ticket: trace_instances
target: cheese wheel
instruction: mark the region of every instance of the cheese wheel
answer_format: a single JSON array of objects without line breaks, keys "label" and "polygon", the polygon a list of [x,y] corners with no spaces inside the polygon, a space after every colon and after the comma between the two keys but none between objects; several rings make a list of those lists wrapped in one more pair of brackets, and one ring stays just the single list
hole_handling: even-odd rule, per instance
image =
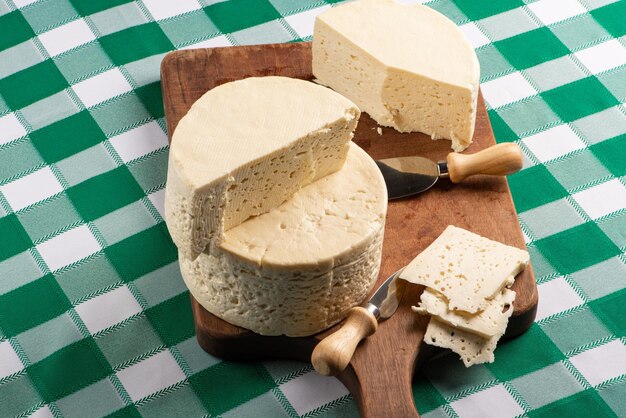
[{"label": "cheese wheel", "polygon": [[380,263],[387,199],[387,194],[383,178],[373,160],[355,144],[351,144],[346,163],[342,169],[299,190],[287,201],[270,212],[248,220],[226,232],[220,247],[212,247],[193,261],[180,253],[181,271],[186,284],[197,301],[211,313],[231,323],[265,335],[303,336],[313,334],[327,328],[344,318],[350,308],[362,302],[377,279]]},{"label": "cheese wheel", "polygon": [[474,130],[480,69],[475,52],[462,32],[451,20],[427,6],[401,4],[393,0],[361,0],[339,5],[316,17],[313,40],[313,73],[319,83],[330,87],[350,99],[381,125],[392,127],[401,132],[422,132],[431,135],[433,139],[444,138],[452,140],[452,148],[457,151],[465,149],[471,142]]},{"label": "cheese wheel", "polygon": [[360,114],[359,109],[347,99],[329,89],[307,81],[282,77],[262,77],[246,79],[224,84],[209,91],[196,101],[175,129],[170,147],[168,173],[165,197],[165,219],[172,238],[182,255],[193,260],[210,245],[218,245],[222,238],[223,232],[238,225],[250,217],[265,213],[281,204],[303,186],[338,170],[343,166],[348,150],[348,145]]}]

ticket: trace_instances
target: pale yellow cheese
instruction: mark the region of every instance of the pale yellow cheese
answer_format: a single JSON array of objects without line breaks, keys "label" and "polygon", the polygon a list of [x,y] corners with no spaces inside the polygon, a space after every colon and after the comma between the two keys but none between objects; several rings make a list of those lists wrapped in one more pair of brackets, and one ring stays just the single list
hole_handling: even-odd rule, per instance
[{"label": "pale yellow cheese", "polygon": [[426,6],[401,4],[393,0],[357,0],[333,8],[319,15],[315,22],[313,41],[313,73],[319,83],[330,87],[350,99],[381,125],[392,127],[401,132],[424,132],[434,139],[443,138],[452,140],[452,148],[457,151],[465,149],[472,141],[475,123],[480,68],[475,52],[464,35],[456,25],[442,14]]}]

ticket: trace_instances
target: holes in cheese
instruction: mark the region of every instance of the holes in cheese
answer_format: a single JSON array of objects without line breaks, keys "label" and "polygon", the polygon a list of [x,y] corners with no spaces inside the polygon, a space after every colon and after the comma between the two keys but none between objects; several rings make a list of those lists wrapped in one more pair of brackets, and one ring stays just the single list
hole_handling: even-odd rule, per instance
[{"label": "holes in cheese", "polygon": [[180,252],[186,257],[194,259],[212,242],[218,246],[224,232],[242,223],[247,219],[267,212],[283,203],[303,186],[339,170],[344,164],[348,150],[348,145],[360,114],[358,108],[346,98],[326,88],[307,81],[282,77],[262,77],[246,79],[224,84],[211,90],[198,99],[179,123],[173,135],[170,151],[165,203],[165,217],[170,233]]},{"label": "holes in cheese", "polygon": [[443,138],[452,140],[452,149],[461,151],[471,144],[475,122],[480,68],[475,52],[460,29],[446,17],[426,6],[401,4],[393,0],[357,0],[331,9],[319,15],[315,22],[313,41],[313,73],[319,83],[330,87],[352,100],[381,125],[392,127],[401,132],[424,132],[434,139]]}]

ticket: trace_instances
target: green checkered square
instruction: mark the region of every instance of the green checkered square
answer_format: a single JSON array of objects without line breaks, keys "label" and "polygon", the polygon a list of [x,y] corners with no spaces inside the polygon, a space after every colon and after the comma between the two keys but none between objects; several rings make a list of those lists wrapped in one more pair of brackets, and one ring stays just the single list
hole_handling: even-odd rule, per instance
[{"label": "green checkered square", "polygon": [[545,334],[549,336],[556,346],[564,353],[570,352],[592,342],[611,336],[611,333],[598,317],[586,306],[581,309],[567,314],[563,316],[558,316],[546,323],[541,324],[541,328]]},{"label": "green checkered square", "polygon": [[554,89],[542,92],[541,96],[558,115],[564,122],[570,122],[575,120],[603,110],[619,104],[616,98],[600,83],[596,77],[591,76]]},{"label": "green checkered square", "polygon": [[143,192],[138,186],[133,177],[126,166],[121,166],[115,169],[94,177],[68,189],[67,193],[80,215],[87,221],[91,221],[140,199],[144,196]]},{"label": "green checkered square", "polygon": [[38,101],[22,109],[21,112],[24,118],[30,125],[32,129],[39,129],[75,114],[79,112],[79,107],[71,98],[67,91],[62,91],[44,99]]},{"label": "green checkered square", "polygon": [[565,398],[574,394],[580,392],[584,389],[581,384],[564,365],[561,361],[531,373],[517,378],[511,381],[511,384],[527,403],[531,408],[536,409],[562,398]]},{"label": "green checkered square", "polygon": [[519,215],[520,219],[523,223],[530,231],[535,239],[540,239],[582,224],[584,220],[581,216],[566,199],[559,199],[559,200],[542,205],[524,212]]},{"label": "green checkered square", "polygon": [[495,42],[494,45],[513,66],[518,69],[526,69],[542,63],[569,54],[568,48],[546,27],[542,27],[534,30],[522,33],[516,36]]},{"label": "green checkered square", "polygon": [[141,416],[137,409],[138,408],[134,405],[129,405],[107,416],[107,418],[141,418]]},{"label": "green checkered square", "polygon": [[470,20],[477,20],[504,12],[510,10],[523,6],[524,2],[521,0],[503,0],[499,1],[479,0],[457,0],[454,2]]},{"label": "green checkered square", "polygon": [[71,308],[71,304],[56,282],[53,276],[49,274],[41,278],[0,296],[0,327],[6,336],[14,336],[60,315]]},{"label": "green checkered square", "polygon": [[412,386],[413,397],[416,407],[421,414],[425,414],[445,404],[445,400],[442,396],[432,384],[419,373],[413,381]]},{"label": "green checkered square", "polygon": [[102,132],[109,138],[123,132],[144,122],[152,118],[135,94],[128,94],[130,95],[121,96],[111,101],[90,110],[91,114],[98,124]]},{"label": "green checkered square", "polygon": [[594,222],[589,222],[561,232],[538,241],[535,244],[552,264],[562,273],[571,273],[585,268],[621,253],[621,251],[602,231]]},{"label": "green checkered square", "polygon": [[132,359],[140,359],[160,348],[162,343],[152,326],[145,316],[142,316],[134,318],[121,327],[115,327],[111,331],[98,335],[95,340],[99,348],[107,359],[110,365],[114,368],[118,368],[127,365]]},{"label": "green checkered square", "polygon": [[508,182],[513,194],[516,207],[519,213],[532,209],[550,202],[555,201],[567,196],[567,191],[560,185],[543,165],[537,165],[521,171],[508,177]]},{"label": "green checkered square", "polygon": [[622,1],[616,1],[616,2],[594,10],[590,12],[594,19],[600,23],[613,37],[618,38],[626,35],[626,26],[624,23],[624,16],[626,16],[626,4]]},{"label": "green checkered square", "polygon": [[164,117],[164,108],[163,106],[161,84],[157,81],[143,86],[135,90],[137,95],[145,107],[153,118],[158,119]]},{"label": "green checkered square", "polygon": [[78,17],[78,13],[72,6],[68,0],[41,0],[34,3],[21,11],[28,22],[38,35],[50,29],[57,27]]},{"label": "green checkered square", "polygon": [[72,84],[87,78],[95,74],[105,71],[113,66],[112,61],[97,42],[84,45],[54,58],[55,64],[67,80]]},{"label": "green checkered square", "polygon": [[0,50],[4,50],[12,47],[30,39],[35,36],[35,33],[20,11],[14,11],[0,16],[0,27],[11,29],[3,31],[3,36],[0,37]]},{"label": "green checkered square", "polygon": [[0,405],[2,405],[2,413],[7,416],[17,416],[26,412],[32,409],[43,401],[41,397],[33,385],[32,381],[26,373],[14,379],[0,384]]},{"label": "green checkered square", "polygon": [[[435,386],[429,389],[435,388],[440,396],[446,397],[451,397],[458,393],[471,391],[473,388],[487,384],[495,379],[494,375],[483,365],[478,365],[468,369],[459,360],[458,354],[450,353],[446,353],[446,355],[438,357],[424,365],[420,373],[424,377]],[[453,381],[447,377],[451,375],[458,376]],[[434,409],[439,406],[432,403],[430,409]],[[417,380],[422,380],[418,377],[414,382],[414,394]],[[414,399],[418,400],[417,395]]]},{"label": "green checkered square", "polygon": [[516,133],[509,127],[496,110],[490,109],[488,111],[488,115],[492,128],[494,134],[497,139],[497,142],[511,142],[515,141],[519,139]]},{"label": "green checkered square", "polygon": [[148,23],[148,20],[140,8],[138,4],[134,2],[130,2],[106,9],[90,15],[90,20],[98,31],[100,36],[104,36],[135,26]]},{"label": "green checkered square", "polygon": [[202,39],[219,35],[220,31],[208,17],[204,10],[198,10],[177,16],[159,23],[161,28],[173,44],[177,48],[195,43]]},{"label": "green checkered square", "polygon": [[216,366],[208,369],[193,376],[189,379],[191,386],[199,396],[205,407],[212,414],[221,414],[245,402],[271,390],[275,385],[274,381],[261,364],[221,363]]},{"label": "green checkered square", "polygon": [[477,22],[491,41],[497,41],[512,37],[536,29],[538,26],[521,7],[483,19]]},{"label": "green checkered square", "polygon": [[0,271],[2,271],[2,280],[0,280],[0,295],[11,291],[43,276],[42,270],[29,251],[25,251],[6,259],[0,262]]},{"label": "green checkered square", "polygon": [[123,407],[124,403],[112,382],[108,379],[103,379],[81,390],[63,398],[55,402],[58,409],[63,416],[72,417],[95,418],[105,416]]},{"label": "green checkered square", "polygon": [[[40,361],[57,351],[83,338],[82,334],[68,314],[63,314],[51,320],[41,324],[22,333],[16,337],[22,349],[32,364]],[[45,344],[41,343],[45,340]]]},{"label": "green checkered square", "polygon": [[4,183],[17,175],[34,169],[45,163],[40,155],[30,141],[24,140],[14,142],[0,148],[0,159],[11,162],[11,164],[0,164],[0,182]]},{"label": "green checkered square", "polygon": [[169,347],[173,346],[188,338],[194,334],[194,325],[189,295],[187,291],[173,298],[151,308],[146,311],[147,316],[164,343]]},{"label": "green checkered square", "polygon": [[[460,25],[468,21],[468,17],[456,6],[454,1],[450,0],[434,0],[436,1],[429,2],[428,6],[437,11],[445,15],[449,19],[455,23],[455,24]],[[328,0],[327,3],[331,3]]]},{"label": "green checkered square", "polygon": [[609,328],[612,333],[618,337],[622,337],[626,336],[626,323],[623,316],[624,308],[626,301],[626,288],[590,302],[589,305],[594,314]]},{"label": "green checkered square", "polygon": [[597,390],[602,398],[616,414],[622,411],[626,411],[626,397],[622,394],[626,393],[626,380],[615,382],[609,385],[605,385]]},{"label": "green checkered square", "polygon": [[132,2],[132,0],[72,0],[72,3],[75,8],[82,16],[86,16],[124,4]]},{"label": "green checkered square", "polygon": [[167,177],[168,152],[160,152],[151,155],[146,158],[139,159],[134,161],[129,164],[129,169],[142,189],[147,193],[163,188]]},{"label": "green checkered square", "polygon": [[[597,183],[600,179],[604,179],[611,174],[602,163],[590,152],[582,152],[582,153],[571,155],[550,164],[548,168],[550,172],[566,190],[571,191],[579,189],[586,185]],[[584,166],[584,170],[579,169]]]},{"label": "green checkered square", "polygon": [[[4,50],[0,46],[0,61],[3,65],[0,65],[0,78],[3,78],[36,64],[44,60],[44,57],[32,41],[26,41]],[[3,17],[0,17],[0,23],[1,21]]]},{"label": "green checkered square", "polygon": [[613,176],[618,177],[626,175],[626,134],[624,134],[591,146],[590,149],[598,160],[610,171]]},{"label": "green checkered square", "polygon": [[146,207],[141,201],[137,201],[109,213],[101,217],[94,221],[94,225],[108,244],[111,245],[139,232],[155,225],[155,220]]},{"label": "green checkered square", "polygon": [[99,41],[103,48],[112,60],[118,66],[150,56],[172,50],[175,48],[156,22],[152,22],[141,25],[134,26],[124,30],[99,38]]},{"label": "green checkered square", "polygon": [[47,60],[0,80],[0,90],[5,101],[12,109],[17,110],[22,108],[56,93],[63,90],[69,86],[63,75],[59,71],[52,60]]},{"label": "green checkered square", "polygon": [[209,17],[222,33],[230,33],[255,26],[280,18],[280,15],[268,0],[232,0],[225,2],[220,2],[209,6],[204,9]]},{"label": "green checkered square", "polygon": [[82,219],[78,213],[74,208],[70,200],[65,193],[61,193],[48,200],[33,206],[18,214],[18,218],[31,238],[33,242],[39,242],[45,238],[49,238],[53,233],[64,230],[82,223]]},{"label": "green checkered square", "polygon": [[100,253],[68,269],[55,273],[57,282],[74,306],[87,297],[105,288],[108,288],[121,282],[120,278],[113,266],[104,254]]},{"label": "green checkered square", "polygon": [[528,99],[514,103],[504,108],[498,109],[498,113],[511,129],[520,137],[524,137],[539,130],[542,130],[551,125],[559,124],[560,120],[547,103],[538,96],[534,96]]},{"label": "green checkered square", "polygon": [[141,294],[146,302],[148,307],[152,307],[178,295],[186,291],[186,287],[181,276],[179,264],[176,262],[172,262],[141,277],[134,281],[134,285]]},{"label": "green checkered square", "polygon": [[56,163],[57,168],[69,186],[73,186],[93,177],[112,170],[117,166],[106,149],[102,144],[98,144],[78,153],[64,159]]},{"label": "green checkered square", "polygon": [[555,24],[550,28],[555,35],[572,51],[578,51],[590,45],[598,43],[611,35],[589,14],[583,14]]},{"label": "green checkered square", "polygon": [[[206,414],[203,404],[190,386],[184,386],[167,393],[163,396],[150,400],[137,408],[142,417],[151,417],[158,418],[166,416],[174,416],[189,417],[202,416]],[[260,416],[271,416],[269,415],[257,415]]]},{"label": "green checkered square", "polygon": [[496,361],[486,366],[499,380],[504,381],[514,379],[560,361],[565,357],[545,334],[538,325],[533,324],[529,330],[524,334],[512,340],[499,344],[495,352],[495,359],[504,358],[508,361]]},{"label": "green checkered square", "polygon": [[596,299],[620,290],[624,287],[623,279],[626,277],[626,265],[617,257],[615,257],[594,265],[582,270],[571,274],[572,281],[577,284],[588,297],[592,299]]},{"label": "green checkered square", "polygon": [[323,0],[303,0],[296,2],[289,0],[269,0],[274,8],[277,10],[280,15],[284,17],[288,16],[318,7],[322,6],[326,4]]},{"label": "green checkered square", "polygon": [[612,416],[614,415],[613,411],[604,402],[594,390],[590,389],[557,401],[529,413],[530,418],[547,418],[573,416],[591,417]]},{"label": "green checkered square", "polygon": [[[105,252],[118,273],[125,282],[129,282],[154,270],[170,263],[177,259],[177,250],[168,233],[165,224],[161,223],[106,248]],[[140,247],[141,251],[137,251]]]},{"label": "green checkered square", "polygon": [[14,214],[11,214],[0,218],[0,237],[4,237],[0,241],[0,258],[4,260],[25,251],[33,245],[26,231]]},{"label": "green checkered square", "polygon": [[231,34],[232,38],[240,45],[258,44],[277,42],[289,42],[294,40],[294,36],[289,33],[279,22],[278,19],[270,22],[264,23],[250,28],[235,32]]},{"label": "green checkered square", "polygon": [[558,274],[554,266],[544,257],[539,249],[534,246],[534,242],[530,245],[527,245],[527,249],[529,253],[530,257],[532,261],[532,266],[533,272],[537,280],[547,277],[552,277]]},{"label": "green checkered square", "polygon": [[113,372],[92,338],[86,338],[70,345],[39,362],[27,368],[27,372],[32,379],[34,384],[46,402],[51,402],[104,378]]}]

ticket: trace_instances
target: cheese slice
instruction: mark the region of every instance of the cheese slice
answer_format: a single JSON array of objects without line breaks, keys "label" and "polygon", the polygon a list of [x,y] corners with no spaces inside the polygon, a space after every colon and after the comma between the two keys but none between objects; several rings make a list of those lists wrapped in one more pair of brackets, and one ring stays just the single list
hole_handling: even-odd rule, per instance
[{"label": "cheese slice", "polygon": [[448,303],[444,296],[431,289],[426,287],[421,296],[421,304],[417,307],[411,307],[415,312],[436,316],[437,320],[458,329],[486,338],[501,334],[505,331],[510,317],[513,312],[513,304],[515,297],[515,292],[505,288],[489,302],[484,310],[472,315],[460,311],[456,311],[448,309]]},{"label": "cheese slice", "polygon": [[448,301],[448,310],[461,310],[471,314],[487,308],[489,301],[504,287],[511,283],[511,278],[523,270],[530,260],[526,251],[494,241],[460,228],[450,225],[436,240],[413,260],[404,270],[400,277],[404,280],[431,288],[442,294]]},{"label": "cheese slice", "polygon": [[252,218],[225,232],[220,246],[210,247],[194,261],[180,253],[181,273],[193,296],[210,312],[231,323],[265,335],[280,335],[299,336],[312,334],[325,329],[344,318],[348,310],[362,301],[376,281],[380,264],[387,200],[387,194],[383,178],[373,160],[355,144],[351,144],[346,163],[342,169],[302,188],[283,204],[265,214]]},{"label": "cheese slice", "polygon": [[167,184],[165,198],[165,217],[169,231],[180,252],[186,257],[194,259],[212,242],[218,246],[224,232],[240,224],[247,219],[267,212],[281,204],[303,186],[334,172],[343,166],[348,150],[348,145],[360,114],[359,109],[346,98],[326,88],[307,81],[282,77],[262,77],[246,79],[224,84],[211,90],[198,99],[176,127],[170,148]]},{"label": "cheese slice", "polygon": [[462,32],[452,21],[427,6],[401,4],[393,0],[359,0],[335,7],[319,15],[315,21],[313,41],[313,73],[319,83],[330,87],[350,99],[381,125],[392,127],[401,132],[424,132],[434,139],[443,138],[452,140],[452,149],[461,151],[471,144],[475,123],[480,68],[475,52]]}]

